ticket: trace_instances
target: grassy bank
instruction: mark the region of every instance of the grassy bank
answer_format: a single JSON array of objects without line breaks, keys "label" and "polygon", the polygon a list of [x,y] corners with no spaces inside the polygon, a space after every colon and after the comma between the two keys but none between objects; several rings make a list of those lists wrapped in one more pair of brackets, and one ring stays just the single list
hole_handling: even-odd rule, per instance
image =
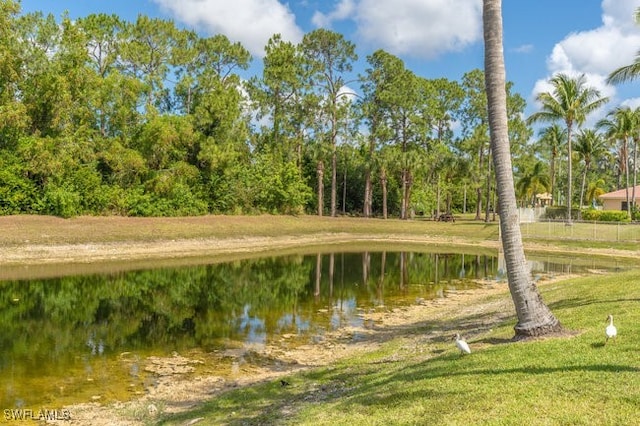
[{"label": "grassy bank", "polygon": [[[196,239],[269,238],[287,236],[308,236],[334,234],[343,234],[355,236],[392,236],[430,237],[453,243],[497,242],[499,238],[499,227],[497,222],[472,221],[472,215],[461,215],[455,223],[418,219],[405,221],[396,219],[374,219],[339,217],[335,218],[311,216],[210,216],[162,218],[90,217],[89,216],[66,219],[47,216],[24,216],[0,216],[0,248],[31,245],[52,245],[98,243],[139,243]],[[525,248],[540,250],[614,250],[637,252],[640,244],[640,227],[629,225],[575,223],[570,228],[560,224],[537,223],[522,225]]]},{"label": "grassy bank", "polygon": [[[433,316],[429,306],[424,319],[388,332],[396,336],[376,350],[356,358],[344,359],[326,367],[286,376],[289,386],[282,386],[279,380],[228,392],[184,414],[144,419],[150,423],[181,425],[199,418],[198,425],[240,424],[343,425],[434,424],[541,424],[636,425],[637,408],[640,404],[640,389],[636,385],[640,365],[636,343],[640,337],[640,309],[640,270],[625,273],[577,278],[541,286],[544,297],[569,332],[567,336],[514,344],[509,342],[516,319],[504,313],[512,305],[506,291]],[[498,241],[498,224],[460,220],[454,223],[369,219],[263,216],[248,217],[214,216],[187,218],[150,218],[84,217],[69,219],[34,216],[0,217],[0,255],[9,252],[18,256],[34,245],[50,246],[73,245],[108,243],[116,259],[129,243],[154,243],[171,248],[170,242],[178,240],[206,241],[207,255],[219,249],[211,249],[211,240],[246,240],[241,257],[265,244],[265,240],[289,236],[290,250],[300,250],[298,239],[312,240],[321,235],[334,234],[349,237],[377,237],[384,245],[386,236],[403,237],[412,244],[454,243],[480,246]],[[585,253],[592,255],[638,259],[639,243],[542,238],[537,230],[524,238],[527,250],[548,251],[553,255]],[[605,317],[614,314],[619,330],[618,341],[604,345]],[[463,357],[456,350],[450,337],[458,331],[467,337],[474,353]],[[590,224],[575,224],[569,231],[577,235],[594,233]]]},{"label": "grassy bank", "polygon": [[478,240],[498,240],[498,223],[487,223],[468,220],[451,223],[438,222],[427,220],[414,220],[406,221],[395,219],[388,220],[340,217],[335,218],[311,216],[206,216],[171,218],[154,218],[92,217],[87,216],[68,219],[45,216],[23,216],[0,216],[0,245],[31,244],[75,244],[91,242],[148,241],[197,238],[202,238],[275,237],[285,235],[297,235],[302,236],[320,233],[348,233],[356,235],[385,234],[432,235],[467,238]]},{"label": "grassy bank", "polygon": [[[467,311],[444,319],[415,324],[415,335],[412,341],[401,335],[369,355],[344,360],[329,367],[287,377],[288,387],[276,381],[227,393],[186,414],[164,418],[162,424],[181,424],[195,418],[202,418],[198,425],[243,424],[268,425],[416,425],[420,424],[565,425],[636,425],[640,401],[638,343],[640,336],[640,271],[572,279],[542,286],[545,299],[570,333],[566,336],[519,343],[510,343],[514,318],[494,324],[491,329],[483,331],[477,327],[490,312]],[[455,330],[466,334],[473,351],[471,355],[461,357],[449,337]],[[618,339],[605,345],[604,330],[608,313],[613,314],[619,331]],[[445,329],[440,338],[420,340],[419,335]],[[493,300],[509,298],[505,295],[492,296]]]}]

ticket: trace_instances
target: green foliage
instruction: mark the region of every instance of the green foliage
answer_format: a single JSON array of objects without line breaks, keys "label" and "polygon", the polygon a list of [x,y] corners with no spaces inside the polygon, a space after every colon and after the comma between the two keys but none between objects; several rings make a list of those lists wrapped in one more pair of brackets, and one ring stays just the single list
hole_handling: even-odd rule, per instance
[{"label": "green foliage", "polygon": [[[274,35],[265,46],[263,74],[247,80],[237,73],[250,67],[252,55],[239,43],[232,43],[224,34],[205,38],[193,31],[179,29],[170,21],[141,15],[132,23],[113,15],[96,14],[71,20],[37,12],[20,14],[19,2],[0,1],[0,148],[12,153],[0,162],[0,214],[43,213],[67,217],[85,214],[154,215],[169,216],[214,213],[260,213],[295,214],[305,210],[316,212],[321,189],[325,212],[380,216],[383,212],[407,217],[411,210],[432,210],[438,205],[461,210],[469,205],[484,207],[492,195],[483,71],[478,69],[466,73],[460,82],[419,77],[395,56],[379,49],[367,57],[369,67],[356,83],[348,80],[358,53],[355,45],[338,32],[321,29],[307,33],[297,45]],[[561,160],[560,141],[555,144],[549,184],[536,173],[537,151],[527,144],[531,131],[522,118],[526,102],[507,85],[511,154],[523,197],[530,198],[535,187],[558,187],[554,163]],[[586,184],[607,173],[607,181],[598,188],[606,191],[614,181],[613,169],[623,170],[624,160],[608,155],[594,163],[582,186],[587,202],[596,193]],[[323,181],[317,182],[317,164],[324,164]],[[357,96],[345,96],[344,87],[352,88]],[[454,123],[463,123],[456,133]]]},{"label": "green foliage", "polygon": [[249,177],[250,183],[250,190],[253,195],[254,207],[260,211],[269,213],[292,214],[301,214],[312,195],[311,190],[305,183],[297,166],[292,162],[283,163],[271,154],[263,154],[258,157],[252,173]]},{"label": "green foliage", "polygon": [[584,220],[593,221],[616,222],[629,222],[630,219],[626,211],[607,210],[586,209],[582,211],[582,217]]},{"label": "green foliage", "polygon": [[34,213],[40,210],[38,203],[39,198],[36,186],[33,181],[25,177],[25,170],[23,165],[19,163],[18,159],[9,152],[4,151],[0,151],[0,215],[7,215],[23,213],[23,212]]},{"label": "green foliage", "polygon": [[44,213],[62,217],[65,218],[69,218],[81,214],[81,198],[79,194],[67,185],[59,186],[55,184],[49,184],[45,186],[44,201]]},{"label": "green foliage", "polygon": [[[545,218],[551,220],[565,220],[567,217],[567,210],[566,206],[548,206],[545,211]],[[577,220],[578,218],[578,210],[572,208],[572,219]]]}]

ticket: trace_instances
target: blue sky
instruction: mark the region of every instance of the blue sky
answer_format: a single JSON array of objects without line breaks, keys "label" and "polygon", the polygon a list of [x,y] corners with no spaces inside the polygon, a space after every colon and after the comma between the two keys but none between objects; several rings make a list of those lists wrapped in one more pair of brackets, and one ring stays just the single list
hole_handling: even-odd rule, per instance
[{"label": "blue sky", "polygon": [[[407,67],[417,74],[429,78],[444,77],[458,81],[466,71],[483,67],[481,0],[288,0],[111,0],[22,0],[23,12],[39,10],[60,17],[65,10],[74,18],[94,13],[113,13],[133,22],[139,14],[174,20],[178,26],[195,29],[204,36],[221,33],[233,41],[240,41],[254,56],[253,72],[259,72],[263,48],[270,36],[278,32],[287,40],[298,43],[305,33],[321,26],[339,32],[357,46],[359,60],[354,69],[354,76],[362,72],[366,64],[366,56],[381,48],[403,59]],[[527,115],[536,110],[535,94],[550,89],[546,82],[554,73],[585,74],[589,83],[611,98],[610,108],[622,104],[640,106],[640,81],[615,87],[606,85],[604,81],[608,73],[620,66],[630,64],[640,50],[640,26],[633,23],[633,13],[640,5],[640,0],[503,0],[503,12],[507,77],[528,103]]]}]

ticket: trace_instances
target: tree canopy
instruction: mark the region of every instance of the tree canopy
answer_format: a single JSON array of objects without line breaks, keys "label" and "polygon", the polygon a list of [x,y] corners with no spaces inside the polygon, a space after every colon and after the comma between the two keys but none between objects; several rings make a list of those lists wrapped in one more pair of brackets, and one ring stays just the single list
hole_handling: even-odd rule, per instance
[{"label": "tree canopy", "polygon": [[[410,218],[416,214],[475,211],[478,219],[495,210],[495,174],[491,166],[483,70],[470,70],[457,81],[419,76],[399,58],[381,49],[367,55],[367,69],[360,75],[353,75],[356,46],[341,34],[325,29],[308,32],[299,44],[284,41],[277,33],[266,43],[261,75],[246,76],[253,59],[246,48],[221,34],[206,37],[176,26],[173,22],[141,15],[132,23],[115,15],[95,14],[75,20],[36,13],[21,14],[19,2],[6,0],[0,2],[0,214],[38,213],[62,216],[115,214],[137,216],[274,213],[279,214],[318,213]],[[528,177],[540,161],[553,164],[551,186],[569,186],[574,177],[559,165],[568,158],[545,136],[536,141],[531,124],[524,120],[525,101],[507,81],[509,131],[516,181]],[[612,189],[617,183],[613,167],[593,167],[581,183],[581,194],[598,178]],[[530,192],[522,191],[521,204],[530,204]],[[575,202],[578,194],[566,193]]]}]

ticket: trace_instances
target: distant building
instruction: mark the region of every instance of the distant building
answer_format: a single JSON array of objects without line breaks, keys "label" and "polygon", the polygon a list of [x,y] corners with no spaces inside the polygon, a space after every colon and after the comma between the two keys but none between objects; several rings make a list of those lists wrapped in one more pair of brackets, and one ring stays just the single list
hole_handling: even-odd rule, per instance
[{"label": "distant building", "polygon": [[[626,189],[624,188],[622,189],[604,194],[598,197],[603,204],[603,210],[616,210],[627,211],[627,196]],[[633,206],[633,204],[639,205],[640,201],[640,185],[635,186],[635,200],[632,199],[634,192],[632,187],[629,188],[629,200]]]},{"label": "distant building", "polygon": [[553,198],[551,194],[546,192],[544,193],[536,194],[535,196],[536,202],[536,206],[540,207],[549,206],[552,204],[552,200]]}]

